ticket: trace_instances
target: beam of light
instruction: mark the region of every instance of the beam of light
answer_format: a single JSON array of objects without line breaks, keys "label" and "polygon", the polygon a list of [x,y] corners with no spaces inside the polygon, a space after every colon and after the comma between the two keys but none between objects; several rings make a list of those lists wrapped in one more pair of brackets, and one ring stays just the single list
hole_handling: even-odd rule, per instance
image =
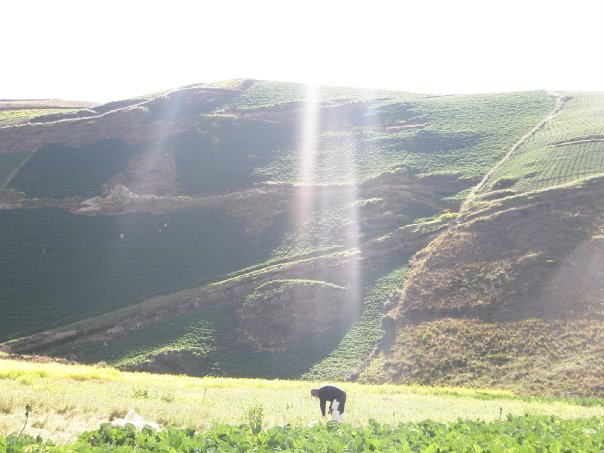
[{"label": "beam of light", "polygon": [[[361,122],[358,126],[353,119],[349,128],[346,142],[338,152],[338,159],[341,163],[340,168],[345,169],[344,180],[347,184],[345,192],[345,204],[347,208],[348,223],[346,226],[344,236],[346,249],[355,252],[356,256],[349,264],[347,269],[348,277],[347,285],[350,291],[349,308],[350,319],[356,320],[362,312],[364,300],[362,262],[363,264],[361,217],[359,200],[362,196],[360,185],[359,163],[357,157],[360,153],[364,153],[369,151],[358,147],[363,145],[362,135],[376,127],[379,119],[376,115],[369,115],[366,107]],[[366,92],[362,98],[369,99],[376,98],[373,92]]]},{"label": "beam of light", "polygon": [[319,87],[314,85],[307,85],[303,113],[299,160],[299,167],[298,182],[295,193],[295,207],[296,211],[295,222],[296,226],[302,226],[310,217],[313,210],[314,198],[314,188],[313,186],[316,182],[316,161],[319,133],[319,114],[320,104]]}]

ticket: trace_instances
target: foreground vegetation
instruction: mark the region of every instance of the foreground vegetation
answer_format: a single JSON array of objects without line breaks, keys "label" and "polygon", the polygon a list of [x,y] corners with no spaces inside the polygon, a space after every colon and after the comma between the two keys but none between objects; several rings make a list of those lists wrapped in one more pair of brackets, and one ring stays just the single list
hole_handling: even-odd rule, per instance
[{"label": "foreground vegetation", "polygon": [[204,432],[169,428],[159,432],[146,427],[141,433],[131,425],[124,428],[113,428],[108,424],[103,424],[98,430],[82,433],[74,444],[57,447],[50,443],[28,436],[18,440],[14,435],[4,439],[0,438],[0,448],[15,451],[43,448],[47,452],[90,451],[186,451],[209,452],[241,451],[270,452],[274,451],[345,452],[377,451],[396,452],[416,451],[429,452],[451,451],[464,452],[522,452],[545,451],[557,452],[570,451],[598,451],[604,442],[603,419],[597,417],[575,420],[565,420],[557,417],[531,416],[508,416],[506,421],[488,422],[461,420],[447,424],[430,421],[403,423],[395,426],[382,424],[370,419],[366,426],[360,427],[332,422],[305,428],[292,426],[276,427],[264,430],[258,417],[259,413],[251,414],[250,423],[237,426],[220,425]]},{"label": "foreground vegetation", "polygon": [[[321,420],[318,401],[310,396],[309,389],[321,382],[247,379],[205,378],[121,372],[107,367],[28,362],[5,358],[0,360],[0,384],[2,388],[0,411],[0,436],[5,436],[4,445],[15,440],[10,434],[19,432],[23,426],[25,405],[31,404],[31,413],[24,434],[62,444],[74,442],[79,435],[78,445],[104,445],[111,439],[112,443],[127,442],[133,447],[134,435],[127,430],[121,433],[106,428],[80,436],[83,431],[93,430],[115,418],[123,418],[130,407],[147,420],[186,431],[169,430],[162,433],[139,436],[136,441],[141,448],[172,441],[201,448],[200,439],[208,439],[209,445],[221,452],[230,448],[228,442],[264,448],[280,439],[309,444],[310,451],[326,451],[325,442],[333,442],[335,450],[368,448],[373,441],[381,444],[380,449],[406,448],[404,442],[424,448],[435,442],[472,440],[483,448],[506,439],[516,439],[522,445],[522,436],[529,442],[550,437],[565,446],[564,436],[570,436],[568,442],[587,442],[596,438],[588,430],[599,431],[604,417],[604,401],[579,399],[558,400],[521,397],[503,391],[387,385],[375,386],[341,382],[349,396],[345,426],[320,425],[308,428]],[[236,427],[243,424],[256,426],[255,430],[249,427]],[[500,421],[509,413],[509,421]],[[530,434],[540,430],[548,434]],[[359,445],[342,443],[359,441]]]}]

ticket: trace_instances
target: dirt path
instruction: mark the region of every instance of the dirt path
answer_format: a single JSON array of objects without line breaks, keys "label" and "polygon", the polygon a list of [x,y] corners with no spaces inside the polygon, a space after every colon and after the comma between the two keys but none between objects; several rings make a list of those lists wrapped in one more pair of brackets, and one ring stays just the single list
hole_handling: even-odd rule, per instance
[{"label": "dirt path", "polygon": [[549,148],[554,148],[569,145],[588,143],[597,142],[604,142],[604,137],[597,137],[593,138],[587,138],[574,140],[553,144],[546,146]]},{"label": "dirt path", "polygon": [[555,99],[556,103],[556,107],[542,120],[532,129],[520,138],[510,149],[502,159],[495,164],[483,178],[473,189],[461,206],[460,210],[460,214],[464,213],[472,203],[476,196],[485,190],[495,173],[509,158],[515,154],[522,145],[542,128],[546,124],[557,116],[562,110],[567,99],[563,96],[554,92],[548,91],[547,95]]}]

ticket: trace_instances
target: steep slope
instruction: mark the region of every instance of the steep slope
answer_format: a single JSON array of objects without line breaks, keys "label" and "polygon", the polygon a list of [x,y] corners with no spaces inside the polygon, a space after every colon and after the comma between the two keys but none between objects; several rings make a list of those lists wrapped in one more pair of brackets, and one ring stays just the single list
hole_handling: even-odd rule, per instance
[{"label": "steep slope", "polygon": [[[604,167],[598,164],[604,145],[597,137],[604,132],[602,96],[576,94],[567,98],[563,108],[524,141],[496,168],[490,183],[478,187],[454,224],[436,238],[413,259],[400,301],[386,324],[388,330],[365,378],[440,384],[505,387],[521,392],[602,397],[604,393],[603,381],[604,357],[604,290],[602,275],[604,271],[604,243],[602,239],[604,216]],[[590,146],[589,158],[575,149]]]},{"label": "steep slope", "polygon": [[[90,362],[107,361],[125,368],[208,374],[282,377],[343,378],[359,371],[382,332],[381,314],[395,302],[409,259],[452,221],[463,197],[517,140],[541,122],[556,105],[545,92],[468,96],[430,96],[383,91],[373,92],[333,87],[308,88],[302,85],[237,79],[214,85],[194,85],[146,98],[134,99],[47,118],[45,122],[0,128],[0,163],[5,177],[1,194],[3,234],[0,253],[2,304],[0,339],[10,351],[45,353]],[[313,319],[309,312],[321,312],[321,319]]]}]

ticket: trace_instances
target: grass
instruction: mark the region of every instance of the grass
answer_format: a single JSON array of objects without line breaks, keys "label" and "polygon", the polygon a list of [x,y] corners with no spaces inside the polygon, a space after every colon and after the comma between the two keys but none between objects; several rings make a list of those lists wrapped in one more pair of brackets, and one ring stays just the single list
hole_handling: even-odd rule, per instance
[{"label": "grass", "polygon": [[[218,423],[238,424],[246,423],[246,410],[261,406],[264,414],[264,426],[305,426],[320,419],[319,403],[309,395],[309,388],[320,383],[293,381],[253,379],[204,378],[120,372],[115,369],[52,363],[37,363],[0,359],[0,380],[3,391],[4,408],[0,413],[0,436],[19,431],[23,425],[23,409],[27,403],[31,404],[32,412],[26,434],[43,436],[61,442],[71,440],[81,431],[97,428],[101,423],[117,417],[123,417],[130,407],[145,418],[166,425],[207,429]],[[430,419],[448,423],[459,418],[490,421],[499,419],[500,410],[505,414],[555,415],[565,418],[604,416],[604,405],[603,401],[591,406],[580,406],[581,400],[557,401],[544,401],[520,398],[509,392],[493,390],[472,390],[460,388],[439,388],[392,385],[365,385],[349,383],[339,383],[348,393],[346,421],[360,426],[372,418],[382,423],[393,423]]]},{"label": "grass", "polygon": [[[227,105],[227,110],[236,109],[250,109],[267,108],[299,102],[303,102],[306,98],[309,85],[284,82],[262,81],[255,81],[242,95]],[[364,100],[389,97],[401,97],[414,99],[422,96],[406,93],[377,90],[365,90],[354,88],[322,86],[318,88],[318,98],[324,103],[339,103],[357,100]]]},{"label": "grass", "polygon": [[382,335],[383,331],[381,320],[387,302],[391,303],[398,298],[405,279],[407,269],[403,266],[395,268],[379,278],[371,282],[365,290],[362,310],[358,318],[346,333],[337,347],[327,357],[320,361],[302,376],[306,379],[320,379],[343,380],[355,373],[360,369]]},{"label": "grass", "polygon": [[31,118],[43,115],[58,113],[67,113],[76,111],[78,109],[10,109],[4,110],[0,109],[0,127],[10,125],[26,122]]},{"label": "grass", "polygon": [[89,197],[101,195],[104,184],[117,175],[119,171],[126,168],[128,161],[141,152],[141,146],[128,145],[119,140],[109,139],[92,144],[75,147],[71,147],[59,144],[47,144],[43,146],[32,156],[11,181],[8,187],[24,192],[27,196],[41,198]]},{"label": "grass", "polygon": [[464,385],[507,388],[513,391],[524,394],[539,393],[543,395],[580,395],[584,397],[595,397],[601,395],[601,370],[604,363],[598,352],[604,341],[601,322],[584,320],[551,322],[535,319],[504,323],[493,323],[467,319],[444,318],[439,320],[420,323],[401,329],[393,355],[389,356],[382,367],[384,371],[383,379],[404,383],[409,382],[438,385]]},{"label": "grass", "polygon": [[0,187],[3,187],[6,183],[15,170],[21,165],[24,160],[28,158],[31,153],[29,152],[17,152],[15,153],[0,153]]},{"label": "grass", "polygon": [[259,301],[265,298],[269,298],[280,295],[289,288],[297,287],[298,288],[302,287],[331,289],[340,290],[344,290],[347,288],[328,282],[305,279],[282,279],[264,283],[259,286],[246,297],[247,302],[252,303]]},{"label": "grass", "polygon": [[[381,318],[385,302],[393,303],[400,290],[400,278],[404,278],[405,268],[395,268],[379,279],[365,276],[367,282],[362,311],[359,318],[349,327],[351,320],[345,315],[325,332],[321,331],[301,336],[296,330],[308,311],[319,310],[313,304],[324,306],[341,304],[343,298],[350,297],[342,286],[314,280],[288,279],[269,281],[250,291],[244,300],[232,296],[215,306],[204,306],[179,314],[165,315],[142,326],[129,328],[112,338],[81,340],[53,350],[51,354],[60,357],[78,357],[88,363],[103,361],[125,369],[138,369],[158,371],[174,371],[195,375],[266,376],[289,378],[324,379],[343,379],[355,371],[371,351],[382,332]],[[258,350],[241,333],[250,334],[259,341],[274,344],[284,340],[277,350]],[[311,332],[311,324],[333,323],[328,309],[324,314],[328,318],[311,321],[304,328]],[[265,319],[269,310],[273,317]],[[287,334],[281,330],[288,325]]]},{"label": "grass", "polygon": [[490,205],[461,218],[416,255],[411,264],[401,303],[397,306],[398,337],[380,359],[372,364],[367,374],[377,379],[438,384],[493,386],[509,388],[519,392],[594,397],[602,397],[601,373],[602,365],[602,279],[600,275],[603,251],[601,239],[602,180],[495,200]]},{"label": "grass", "polygon": [[259,350],[243,338],[236,303],[225,303],[217,306],[195,308],[186,313],[158,319],[133,330],[110,339],[82,341],[56,349],[54,354],[63,357],[76,354],[89,363],[105,361],[116,366],[161,372],[176,372],[199,376],[207,375],[288,378],[300,376],[338,344],[345,331],[345,326],[315,335],[308,335],[289,343],[285,351]]}]

